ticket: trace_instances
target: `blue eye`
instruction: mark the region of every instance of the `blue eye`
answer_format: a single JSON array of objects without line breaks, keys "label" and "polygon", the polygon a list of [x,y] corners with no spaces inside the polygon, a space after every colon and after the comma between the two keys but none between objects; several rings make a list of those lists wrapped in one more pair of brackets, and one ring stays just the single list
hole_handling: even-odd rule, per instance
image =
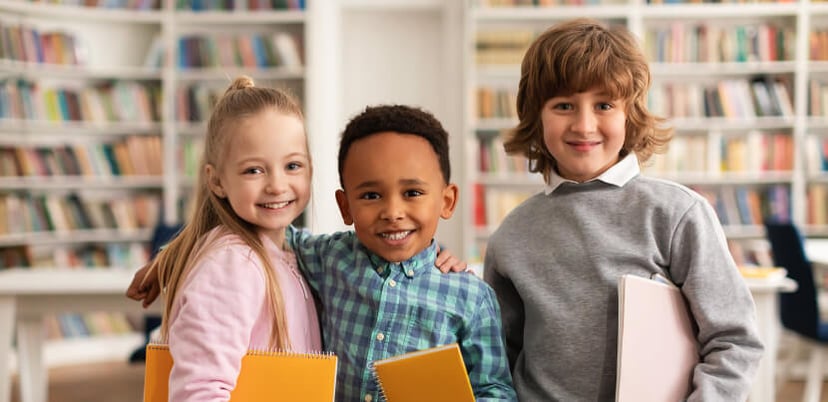
[{"label": "blue eye", "polygon": [[606,111],[611,110],[613,109],[613,105],[610,103],[601,103],[597,106],[599,110]]},{"label": "blue eye", "polygon": [[303,166],[299,163],[295,162],[291,162],[286,165],[287,170],[297,170],[301,168]]}]

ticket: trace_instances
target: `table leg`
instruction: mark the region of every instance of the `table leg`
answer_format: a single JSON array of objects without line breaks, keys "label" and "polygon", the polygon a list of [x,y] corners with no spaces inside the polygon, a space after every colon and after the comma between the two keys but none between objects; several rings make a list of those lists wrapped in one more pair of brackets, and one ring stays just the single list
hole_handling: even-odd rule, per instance
[{"label": "table leg", "polygon": [[39,316],[18,318],[18,327],[17,338],[20,374],[20,383],[22,402],[47,402],[48,386],[48,372],[43,359],[44,333],[43,318]]},{"label": "table leg", "polygon": [[12,352],[12,347],[14,327],[15,303],[15,298],[8,296],[0,296],[0,402],[10,402],[11,398],[11,374],[9,365]]},{"label": "table leg", "polygon": [[760,362],[752,387],[749,402],[775,402],[775,376],[779,334],[779,317],[776,292],[763,292],[753,294],[757,315],[757,324],[760,338],[765,346],[764,355]]}]

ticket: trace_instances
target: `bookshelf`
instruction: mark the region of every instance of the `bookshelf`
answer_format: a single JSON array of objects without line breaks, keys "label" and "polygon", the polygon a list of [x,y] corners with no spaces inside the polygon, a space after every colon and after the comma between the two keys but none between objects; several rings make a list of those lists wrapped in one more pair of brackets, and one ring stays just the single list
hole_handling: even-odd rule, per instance
[{"label": "bookshelf", "polygon": [[676,132],[667,155],[655,155],[643,169],[644,173],[677,181],[703,193],[717,210],[737,263],[767,263],[769,256],[761,223],[770,217],[789,219],[801,225],[809,236],[828,236],[826,213],[828,131],[823,100],[828,74],[825,62],[828,46],[828,4],[813,1],[741,2],[622,1],[568,2],[477,0],[468,7],[466,18],[466,161],[467,193],[474,194],[474,203],[467,208],[466,246],[469,261],[481,259],[487,237],[506,213],[529,194],[539,191],[543,186],[540,174],[527,174],[525,162],[503,155],[500,134],[516,125],[514,106],[522,54],[536,34],[558,21],[585,16],[627,27],[638,36],[651,65],[653,83],[649,101],[651,110],[669,118]]},{"label": "bookshelf", "polygon": [[[234,10],[211,6],[224,2],[151,0],[122,2],[66,0],[7,0],[0,3],[0,269],[15,267],[132,270],[143,265],[148,257],[147,247],[155,224],[179,222],[186,214],[187,199],[193,183],[194,169],[212,103],[237,74],[251,75],[257,84],[287,88],[303,100],[319,98],[324,88],[306,89],[305,57],[326,60],[307,48],[331,35],[322,27],[311,32],[308,13],[320,13],[319,7],[305,7],[305,1],[261,2],[236,0]],[[127,328],[119,343],[109,333],[96,333],[94,313],[69,320],[62,316],[46,319],[47,336],[54,340],[47,361],[62,363],[84,355],[65,356],[63,342],[94,349],[106,344],[110,358],[124,359],[140,340]],[[67,337],[62,321],[80,321],[83,340]],[[315,115],[317,108],[305,103],[306,116]]]}]

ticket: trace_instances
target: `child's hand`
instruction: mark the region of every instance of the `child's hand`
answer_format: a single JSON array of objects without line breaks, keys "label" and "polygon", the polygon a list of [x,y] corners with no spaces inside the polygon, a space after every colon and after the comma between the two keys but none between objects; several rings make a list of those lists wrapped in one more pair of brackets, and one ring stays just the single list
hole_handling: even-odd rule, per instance
[{"label": "child's hand", "polygon": [[454,256],[449,250],[442,251],[439,245],[437,245],[437,250],[438,254],[435,260],[435,265],[442,273],[457,272],[467,272],[467,263]]},{"label": "child's hand", "polygon": [[149,264],[140,268],[135,274],[126,292],[126,296],[137,301],[143,301],[141,305],[145,308],[152,304],[153,301],[157,298],[160,293],[160,288],[157,276],[154,271],[149,269],[150,265]]}]

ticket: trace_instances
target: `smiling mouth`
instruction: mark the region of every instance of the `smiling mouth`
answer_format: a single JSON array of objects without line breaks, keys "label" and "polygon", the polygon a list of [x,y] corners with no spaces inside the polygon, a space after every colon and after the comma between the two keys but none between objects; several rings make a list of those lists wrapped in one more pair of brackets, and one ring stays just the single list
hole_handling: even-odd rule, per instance
[{"label": "smiling mouth", "polygon": [[293,202],[294,201],[285,201],[283,202],[270,203],[258,204],[262,207],[268,209],[280,209],[284,208]]},{"label": "smiling mouth", "polygon": [[381,234],[379,235],[385,239],[397,241],[397,240],[401,240],[405,238],[414,231],[410,230],[405,230],[407,231],[401,231],[391,232],[379,233]]}]

